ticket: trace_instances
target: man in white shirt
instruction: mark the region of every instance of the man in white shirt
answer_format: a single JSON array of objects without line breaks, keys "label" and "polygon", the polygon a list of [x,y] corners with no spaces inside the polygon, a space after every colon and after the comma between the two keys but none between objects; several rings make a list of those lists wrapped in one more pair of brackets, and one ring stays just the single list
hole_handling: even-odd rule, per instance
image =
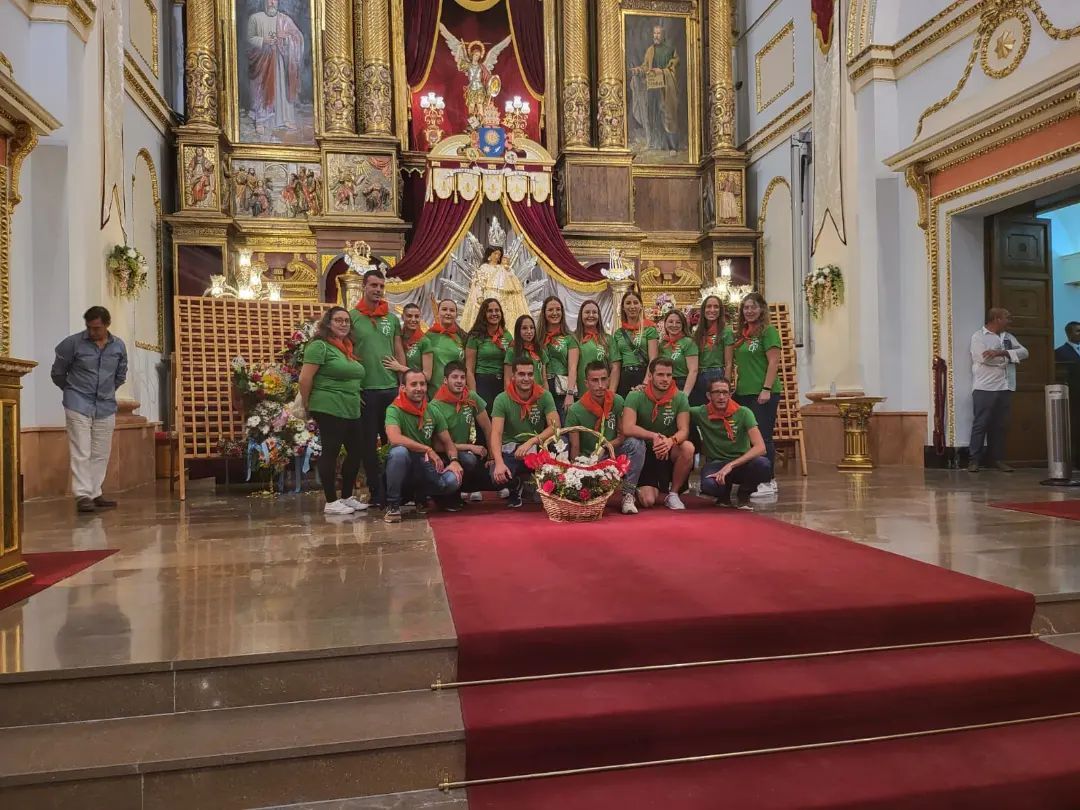
[{"label": "man in white shirt", "polygon": [[1016,366],[1030,355],[1013,335],[1006,331],[1010,321],[1010,312],[1001,308],[993,308],[988,311],[986,325],[972,336],[970,347],[972,361],[974,418],[969,446],[969,472],[978,472],[981,467],[993,466],[1004,472],[1012,472],[1013,468],[1002,461],[1012,394],[1016,387]]}]

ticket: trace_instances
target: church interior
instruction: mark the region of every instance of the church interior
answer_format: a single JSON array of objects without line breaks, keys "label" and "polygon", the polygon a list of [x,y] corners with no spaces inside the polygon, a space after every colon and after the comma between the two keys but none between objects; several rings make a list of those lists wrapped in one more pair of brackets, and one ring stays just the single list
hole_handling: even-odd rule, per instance
[{"label": "church interior", "polygon": [[[0,0],[0,807],[22,808],[382,810],[796,810],[804,808],[1075,810],[1080,799],[1080,489],[1080,202],[1080,6],[1062,0]],[[455,340],[468,396],[493,376],[493,396],[442,455],[388,416],[447,403],[453,360],[433,374],[427,339]],[[371,439],[362,470],[348,438],[335,446],[309,399],[312,343],[363,369],[342,419]],[[488,448],[479,419],[505,426],[550,399],[558,431]],[[454,501],[389,485],[399,444],[429,468],[428,490],[457,466]],[[573,362],[553,370],[547,304],[557,298]],[[565,477],[603,470],[605,442],[615,484],[565,498]],[[627,458],[631,441],[650,441],[646,465],[675,471],[650,489]],[[456,449],[490,455],[471,494]],[[536,345],[535,395],[525,403],[514,375]],[[772,467],[761,486],[723,480],[752,461]],[[493,474],[517,446],[524,474],[507,488]],[[573,430],[598,437],[587,461],[565,456]],[[652,421],[608,419],[610,408],[652,402]],[[664,434],[656,414],[683,401],[690,416]],[[390,347],[370,363],[357,321]],[[745,423],[745,446],[715,457],[708,431],[734,447]],[[568,417],[600,400],[595,431]],[[502,361],[486,373],[478,362],[487,336]],[[353,320],[347,338],[326,330],[342,310]],[[678,452],[695,462],[680,488]],[[659,398],[664,363],[676,389]],[[503,327],[485,325],[494,300]]]}]

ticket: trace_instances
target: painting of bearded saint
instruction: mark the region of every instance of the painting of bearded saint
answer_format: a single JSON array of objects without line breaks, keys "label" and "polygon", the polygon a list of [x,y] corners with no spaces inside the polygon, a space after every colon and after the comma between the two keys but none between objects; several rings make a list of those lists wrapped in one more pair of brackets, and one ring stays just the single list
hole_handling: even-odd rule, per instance
[{"label": "painting of bearded saint", "polygon": [[312,63],[310,8],[304,0],[238,0],[237,27],[241,64],[237,69],[240,109],[240,140],[246,142],[273,143],[312,143],[314,138]]},{"label": "painting of bearded saint", "polygon": [[687,96],[687,68],[682,55],[686,49],[686,25],[682,19],[627,14],[624,18],[627,61],[627,82],[630,92],[629,140],[636,162],[657,163],[687,162],[689,158],[689,128]]}]

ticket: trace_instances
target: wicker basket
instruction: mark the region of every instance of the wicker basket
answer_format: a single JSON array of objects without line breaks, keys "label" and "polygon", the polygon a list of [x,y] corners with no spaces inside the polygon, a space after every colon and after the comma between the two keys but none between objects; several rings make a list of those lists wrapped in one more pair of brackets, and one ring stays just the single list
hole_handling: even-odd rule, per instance
[{"label": "wicker basket", "polygon": [[[545,492],[539,487],[540,481],[537,475],[537,491],[549,519],[555,522],[588,522],[600,520],[603,516],[608,501],[617,491],[582,502],[569,500]],[[591,434],[606,445],[610,458],[615,459],[614,447],[603,435],[588,428],[573,426],[561,428],[549,439],[549,444],[568,432],[582,432]]]}]

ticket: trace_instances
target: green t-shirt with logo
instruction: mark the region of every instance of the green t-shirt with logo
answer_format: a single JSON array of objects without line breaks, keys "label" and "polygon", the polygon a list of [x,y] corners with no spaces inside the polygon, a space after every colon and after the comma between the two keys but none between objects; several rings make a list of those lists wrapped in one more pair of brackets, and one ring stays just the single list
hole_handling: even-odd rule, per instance
[{"label": "green t-shirt with logo", "polygon": [[624,368],[630,366],[647,366],[649,362],[649,342],[659,340],[658,329],[654,326],[647,326],[642,329],[630,330],[620,327],[613,336],[614,347],[613,352],[613,362],[620,362]]},{"label": "green t-shirt with logo", "polygon": [[309,342],[304,351],[303,362],[320,366],[314,378],[308,404],[309,411],[325,413],[344,419],[359,419],[361,414],[361,392],[365,375],[365,367],[356,360],[350,360],[340,350],[320,338]]},{"label": "green t-shirt with logo", "polygon": [[756,418],[749,408],[739,407],[731,418],[734,439],[729,439],[721,420],[709,420],[706,405],[691,407],[691,417],[701,436],[703,453],[706,461],[729,461],[741,456],[751,448],[749,430],[757,426]]},{"label": "green t-shirt with logo", "polygon": [[578,342],[574,334],[562,334],[557,337],[553,337],[544,347],[547,354],[547,374],[552,375],[567,375],[569,370],[568,365],[569,350],[579,348]]},{"label": "green t-shirt with logo", "polygon": [[431,408],[430,403],[425,410],[422,422],[419,417],[405,412],[395,405],[391,405],[386,411],[385,424],[397,426],[405,437],[433,448],[433,435],[448,429],[446,420],[438,410]]},{"label": "green t-shirt with logo", "polygon": [[[422,351],[421,347],[424,338],[423,336],[405,348],[406,365],[412,370],[422,370]],[[403,333],[403,343],[407,342]]]},{"label": "green t-shirt with logo", "polygon": [[503,443],[521,444],[529,438],[542,432],[547,428],[547,415],[556,411],[554,400],[549,390],[544,392],[530,408],[526,418],[522,418],[520,405],[512,400],[506,392],[502,392],[495,398],[492,411],[492,419],[499,417],[504,418],[503,433]]},{"label": "green t-shirt with logo", "polygon": [[401,335],[400,323],[396,315],[390,312],[376,320],[353,309],[350,313],[352,321],[352,339],[360,360],[366,371],[363,390],[378,390],[398,387],[398,374],[383,367],[383,358],[394,356],[395,339]]},{"label": "green t-shirt with logo", "polygon": [[420,355],[432,355],[432,371],[428,389],[431,396],[442,385],[444,378],[444,370],[446,365],[455,360],[464,361],[464,348],[461,336],[428,331],[420,343]]},{"label": "green t-shirt with logo", "polygon": [[[781,342],[778,330],[773,326],[769,325],[764,327],[761,334],[750,338],[735,347],[733,357],[737,378],[735,393],[741,395],[759,394],[763,390],[768,364],[767,351],[772,348],[781,348]],[[774,394],[783,391],[778,372],[771,389]]]},{"label": "green t-shirt with logo", "polygon": [[699,355],[697,343],[687,335],[678,339],[674,347],[665,341],[661,341],[659,348],[658,356],[670,359],[673,364],[673,375],[678,378],[686,378],[689,372],[687,361],[687,357]]},{"label": "green t-shirt with logo", "polygon": [[[535,357],[526,353],[533,365],[535,382],[540,385],[546,385],[545,373],[544,371],[548,358],[546,350],[541,350],[539,356]],[[504,365],[511,365],[516,358],[513,343],[511,343],[504,356]]]},{"label": "green t-shirt with logo", "polygon": [[[579,399],[566,412],[566,427],[579,426],[595,430],[597,418],[593,413],[589,412]],[[618,435],[618,424],[625,406],[624,398],[615,394],[612,409],[604,423],[601,431],[606,439],[613,441]],[[592,455],[597,445],[597,439],[591,434],[579,432],[580,447],[582,455]]]},{"label": "green t-shirt with logo", "polygon": [[592,340],[580,342],[580,352],[577,373],[577,388],[579,397],[586,389],[586,368],[589,363],[596,361],[605,361],[609,366],[615,359],[613,340],[609,335],[601,345]]},{"label": "green t-shirt with logo", "polygon": [[476,423],[476,417],[479,412],[486,410],[487,404],[477,393],[471,392],[468,403],[462,406],[461,411],[457,410],[455,405],[438,400],[432,400],[428,405],[429,410],[433,409],[439,412],[446,423],[452,439],[456,444],[467,444],[472,442],[472,430]]},{"label": "green t-shirt with logo", "polygon": [[690,408],[688,398],[684,392],[680,391],[676,394],[672,401],[660,408],[655,419],[652,414],[655,405],[647,396],[644,391],[631,391],[625,399],[625,408],[630,408],[636,411],[637,415],[636,424],[643,429],[668,437],[672,436],[678,431],[677,418],[679,414],[688,412]]},{"label": "green t-shirt with logo", "polygon": [[504,330],[499,346],[487,334],[482,337],[470,335],[466,344],[466,349],[472,349],[476,351],[476,374],[496,374],[501,376],[503,372],[503,366],[507,347],[512,343],[512,335]]},{"label": "green t-shirt with logo", "polygon": [[707,336],[704,348],[699,347],[699,370],[712,369],[725,369],[725,347],[734,343],[734,337],[732,329],[728,325],[719,336]]}]

